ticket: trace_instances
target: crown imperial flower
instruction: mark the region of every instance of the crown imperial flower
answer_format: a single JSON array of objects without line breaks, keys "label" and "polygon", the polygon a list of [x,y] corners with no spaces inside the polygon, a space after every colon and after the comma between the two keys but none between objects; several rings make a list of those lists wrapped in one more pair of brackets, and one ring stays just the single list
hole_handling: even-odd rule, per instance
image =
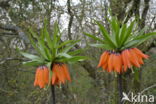
[{"label": "crown imperial flower", "polygon": [[36,69],[36,73],[35,77],[34,86],[39,86],[40,88],[44,88],[46,84],[47,85],[49,81],[49,71],[48,67],[44,66],[41,66]]},{"label": "crown imperial flower", "polygon": [[31,60],[23,63],[23,64],[31,66],[39,66],[36,70],[35,80],[34,82],[34,86],[39,86],[40,88],[44,88],[47,84],[56,85],[63,83],[64,84],[66,80],[71,81],[70,75],[68,71],[67,65],[64,63],[73,63],[78,61],[82,61],[86,59],[86,57],[84,56],[76,56],[83,51],[83,49],[71,50],[80,40],[70,40],[62,41],[61,38],[62,34],[59,29],[57,22],[54,23],[53,33],[51,36],[48,32],[47,27],[47,20],[45,20],[43,28],[41,28],[41,30],[40,34],[35,34],[38,32],[33,32],[31,28],[30,30],[30,34],[28,34],[29,39],[31,44],[35,50],[36,51],[36,55],[24,52],[21,51],[20,53],[25,57]]},{"label": "crown imperial flower", "polygon": [[133,65],[134,66],[140,68],[140,66],[144,64],[143,59],[146,59],[150,56],[143,54],[145,53],[142,53],[139,49],[135,48],[130,48],[132,49],[126,49],[124,50],[120,53],[112,52],[110,51],[106,51],[101,55],[99,63],[97,67],[102,67],[103,69],[104,70],[105,70],[109,72],[115,71],[115,72],[119,73],[126,72],[128,68],[131,69]]},{"label": "crown imperial flower", "polygon": [[132,69],[133,66],[139,68],[144,64],[143,59],[147,59],[149,56],[141,52],[141,50],[137,49],[136,46],[137,46],[144,42],[148,39],[152,37],[154,35],[156,35],[156,32],[146,33],[145,32],[146,28],[142,29],[143,30],[138,31],[134,31],[134,27],[136,29],[135,20],[131,22],[129,23],[131,24],[123,24],[118,21],[115,17],[112,17],[111,20],[108,19],[110,26],[110,28],[111,32],[109,33],[101,23],[97,21],[95,21],[97,24],[102,34],[103,38],[103,39],[100,38],[94,35],[87,33],[83,33],[87,36],[97,41],[99,43],[94,44],[90,44],[91,46],[105,49],[108,51],[104,51],[100,58],[100,59],[99,63],[97,67],[103,67],[101,68],[109,72],[115,71],[113,72],[121,73],[126,72],[128,68]]}]

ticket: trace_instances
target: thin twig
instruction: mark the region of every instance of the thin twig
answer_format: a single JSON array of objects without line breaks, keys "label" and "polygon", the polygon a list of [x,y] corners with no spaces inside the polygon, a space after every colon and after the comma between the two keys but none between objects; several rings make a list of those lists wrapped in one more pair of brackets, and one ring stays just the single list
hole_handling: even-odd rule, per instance
[{"label": "thin twig", "polygon": [[[153,85],[146,88],[140,92],[140,95],[152,88],[156,87],[156,84]],[[136,102],[132,103],[135,104],[135,103]]]},{"label": "thin twig", "polygon": [[156,84],[153,85],[148,87],[140,92],[140,94],[141,94],[150,89],[156,87]]}]

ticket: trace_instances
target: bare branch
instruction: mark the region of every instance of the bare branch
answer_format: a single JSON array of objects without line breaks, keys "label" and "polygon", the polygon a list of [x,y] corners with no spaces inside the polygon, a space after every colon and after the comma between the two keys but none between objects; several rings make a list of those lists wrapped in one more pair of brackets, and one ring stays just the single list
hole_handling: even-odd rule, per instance
[{"label": "bare branch", "polygon": [[24,59],[18,58],[3,58],[1,59],[0,60],[0,64],[2,64],[6,62],[7,61],[17,60],[20,61],[24,61]]},{"label": "bare branch", "polygon": [[[26,43],[30,43],[29,42],[24,31],[19,27],[11,24],[5,24],[7,25],[1,24],[0,25],[0,29],[4,30],[11,31],[16,34],[20,36],[19,37],[25,41]],[[5,35],[6,35],[6,34],[2,34]],[[9,34],[7,34],[7,35],[8,35]]]},{"label": "bare branch", "polygon": [[71,10],[71,7],[70,0],[67,0],[68,13],[70,16],[69,22],[68,25],[68,37],[71,41],[72,39],[72,37],[71,34],[72,36],[71,29],[73,21],[73,18],[74,16]]},{"label": "bare branch", "polygon": [[145,6],[143,11],[142,16],[140,27],[141,28],[143,28],[145,26],[145,22],[148,10],[149,10],[149,6],[150,0],[144,0]]},{"label": "bare branch", "polygon": [[9,2],[12,0],[3,0],[1,1],[0,2],[0,7],[6,9],[10,7]]},{"label": "bare branch", "polygon": [[134,13],[137,18],[139,17],[139,10],[140,4],[140,0],[133,0],[133,3],[131,8],[128,12],[126,20],[123,22],[127,23],[127,21],[131,18]]},{"label": "bare branch", "polygon": [[0,36],[2,36],[9,35],[7,36],[14,35],[18,35],[16,33],[6,32],[0,32]]},{"label": "bare branch", "polygon": [[[73,18],[74,16],[71,10],[71,6],[70,1],[72,0],[67,0],[68,13],[70,16],[68,27],[68,37],[71,41],[72,39],[72,37],[71,34],[72,36],[71,29],[73,21]],[[88,72],[90,77],[94,79],[95,79],[96,75],[95,77],[95,69],[88,61],[84,61],[80,63],[83,68]],[[77,49],[82,48],[78,45],[75,45],[76,50]]]}]

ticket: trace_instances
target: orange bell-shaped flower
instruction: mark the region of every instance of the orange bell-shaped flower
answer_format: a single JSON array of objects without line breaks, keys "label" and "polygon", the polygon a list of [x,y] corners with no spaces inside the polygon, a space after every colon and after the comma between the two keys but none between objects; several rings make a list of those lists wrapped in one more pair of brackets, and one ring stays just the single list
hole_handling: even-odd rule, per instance
[{"label": "orange bell-shaped flower", "polygon": [[105,70],[109,72],[115,71],[115,72],[119,73],[126,72],[128,68],[132,68],[132,66],[139,67],[137,68],[141,67],[142,64],[144,64],[143,59],[146,59],[150,56],[143,54],[145,53],[140,52],[142,51],[136,48],[132,48],[130,49],[126,49],[119,53],[112,52],[110,51],[106,51],[101,55],[99,63],[97,67],[102,67],[104,71]]},{"label": "orange bell-shaped flower", "polygon": [[69,74],[67,65],[62,63],[55,63],[53,64],[52,73],[52,85],[57,85],[63,83],[64,84],[66,80],[71,81],[70,75]]},{"label": "orange bell-shaped flower", "polygon": [[37,68],[35,77],[34,86],[39,86],[40,88],[44,88],[47,83],[48,85],[49,79],[49,71],[48,67],[44,66],[41,66]]}]

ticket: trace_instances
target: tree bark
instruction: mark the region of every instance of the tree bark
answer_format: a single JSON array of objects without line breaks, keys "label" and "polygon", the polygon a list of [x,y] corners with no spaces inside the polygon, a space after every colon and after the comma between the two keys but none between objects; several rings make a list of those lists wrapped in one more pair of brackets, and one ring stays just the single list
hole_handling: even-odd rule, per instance
[{"label": "tree bark", "polygon": [[144,28],[147,15],[149,8],[149,4],[150,0],[144,0],[145,8],[144,6],[143,12],[141,18],[142,16],[141,21],[140,27],[141,29]]},{"label": "tree bark", "polygon": [[71,31],[73,20],[74,15],[73,14],[71,10],[71,5],[70,1],[72,0],[67,0],[68,12],[68,13],[70,16],[68,26],[68,37],[71,41],[72,39],[72,35]]}]

